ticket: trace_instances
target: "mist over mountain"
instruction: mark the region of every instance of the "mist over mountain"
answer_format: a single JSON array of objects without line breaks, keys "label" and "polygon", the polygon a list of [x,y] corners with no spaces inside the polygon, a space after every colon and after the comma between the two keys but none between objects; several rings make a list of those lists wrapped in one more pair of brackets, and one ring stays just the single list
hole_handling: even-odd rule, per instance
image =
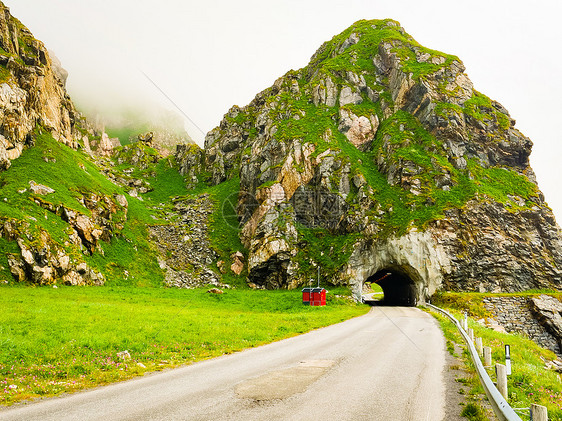
[{"label": "mist over mountain", "polygon": [[421,302],[438,290],[518,291],[533,288],[559,288],[562,275],[562,248],[559,228],[536,183],[529,161],[532,142],[517,129],[506,108],[475,89],[460,58],[423,47],[394,20],[359,21],[321,46],[306,67],[286,73],[245,107],[233,106],[217,127],[206,135],[204,151],[190,141],[179,115],[141,102],[132,107],[79,99],[80,115],[64,88],[65,74],[31,33],[5,10],[3,39],[5,90],[2,155],[5,171],[1,174],[5,199],[0,206],[7,257],[0,264],[14,281],[38,283],[100,284],[109,280],[143,282],[143,273],[151,273],[151,282],[190,287],[203,282],[248,284],[257,288],[293,288],[306,283],[319,271],[326,283],[349,285],[357,291],[385,271],[396,275],[396,285]]},{"label": "mist over mountain", "polygon": [[147,105],[132,106],[127,108],[123,107],[118,109],[93,107],[86,105],[77,106],[99,132],[106,132],[110,137],[118,138],[122,146],[135,142],[139,136],[149,132],[153,133],[154,145],[166,156],[175,152],[176,146],[194,143],[184,127],[184,120],[180,114],[155,104]]}]

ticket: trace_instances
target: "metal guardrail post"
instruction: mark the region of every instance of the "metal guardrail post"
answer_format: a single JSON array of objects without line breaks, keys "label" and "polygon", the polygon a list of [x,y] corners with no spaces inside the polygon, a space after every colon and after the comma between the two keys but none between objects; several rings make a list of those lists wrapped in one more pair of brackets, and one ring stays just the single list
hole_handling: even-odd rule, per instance
[{"label": "metal guardrail post", "polygon": [[518,416],[498,390],[490,378],[483,365],[472,342],[465,331],[461,327],[457,319],[444,310],[431,304],[425,304],[429,307],[445,315],[454,323],[466,342],[477,372],[489,401],[496,415],[500,421],[521,421],[521,418]]}]

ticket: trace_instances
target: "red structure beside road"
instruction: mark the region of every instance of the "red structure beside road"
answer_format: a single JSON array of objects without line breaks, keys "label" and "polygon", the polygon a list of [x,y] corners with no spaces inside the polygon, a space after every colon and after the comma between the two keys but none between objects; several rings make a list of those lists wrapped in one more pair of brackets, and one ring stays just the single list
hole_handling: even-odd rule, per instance
[{"label": "red structure beside road", "polygon": [[316,306],[326,306],[326,290],[323,288],[302,288],[302,296],[303,304],[307,305]]}]

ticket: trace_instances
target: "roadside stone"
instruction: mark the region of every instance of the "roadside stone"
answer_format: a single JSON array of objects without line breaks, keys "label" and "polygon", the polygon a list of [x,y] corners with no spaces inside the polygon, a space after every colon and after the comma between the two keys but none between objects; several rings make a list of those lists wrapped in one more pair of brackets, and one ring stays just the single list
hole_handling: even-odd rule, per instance
[{"label": "roadside stone", "polygon": [[40,195],[46,195],[55,192],[55,190],[47,186],[40,184],[39,184],[32,180],[29,181],[30,187],[30,189],[32,193]]},{"label": "roadside stone", "polygon": [[230,268],[236,275],[240,275],[244,268],[244,256],[241,252],[237,251],[238,252],[234,253],[230,256],[232,263]]},{"label": "roadside stone", "polygon": [[117,357],[118,357],[123,360],[127,360],[131,359],[131,356],[127,349],[123,351],[117,353]]}]

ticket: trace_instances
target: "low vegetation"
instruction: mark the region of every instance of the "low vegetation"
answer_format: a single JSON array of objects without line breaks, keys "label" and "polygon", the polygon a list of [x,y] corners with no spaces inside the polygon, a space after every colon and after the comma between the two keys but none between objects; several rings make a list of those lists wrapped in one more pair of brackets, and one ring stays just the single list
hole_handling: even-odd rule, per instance
[{"label": "low vegetation", "polygon": [[[473,364],[472,360],[463,340],[455,325],[447,318],[439,313],[432,312],[433,316],[438,320],[445,337],[447,350],[453,356],[460,359],[464,367],[466,375],[455,379],[460,383],[467,387],[468,391],[466,395],[466,404],[461,410],[461,415],[472,421],[489,421],[482,401],[486,399],[484,390],[480,382]],[[458,354],[456,349],[463,349],[462,354]]]},{"label": "low vegetation", "polygon": [[[296,291],[276,291],[228,290],[222,294],[209,294],[204,289],[188,290],[154,288],[66,287],[46,287],[38,288],[4,287],[0,291],[0,301],[3,310],[0,314],[0,404],[7,405],[23,400],[54,395],[125,379],[151,371],[182,365],[260,345],[348,319],[365,313],[369,307],[353,304],[343,290],[329,291],[327,307],[310,307],[302,305],[300,293]],[[121,357],[117,354],[126,350],[130,356]]]},{"label": "low vegetation", "polygon": [[[548,407],[549,420],[562,420],[562,378],[560,374],[545,367],[545,361],[550,360],[555,360],[556,356],[553,352],[540,347],[536,343],[520,334],[508,334],[495,331],[482,325],[477,320],[484,319],[491,316],[484,308],[482,298],[487,295],[540,295],[540,291],[532,291],[528,293],[503,294],[451,293],[441,294],[432,301],[437,305],[448,310],[459,320],[463,311],[467,311],[469,315],[469,328],[474,329],[475,337],[482,337],[484,346],[492,347],[493,366],[496,362],[504,364],[505,358],[505,345],[510,344],[512,368],[512,375],[508,377],[509,403],[514,408],[527,408],[533,403]],[[489,367],[488,372],[491,378],[495,381],[495,370]],[[444,327],[445,336],[448,340],[453,333],[448,333],[451,329]],[[560,293],[548,293],[552,295],[562,297]],[[448,322],[441,322],[443,326]]]}]

